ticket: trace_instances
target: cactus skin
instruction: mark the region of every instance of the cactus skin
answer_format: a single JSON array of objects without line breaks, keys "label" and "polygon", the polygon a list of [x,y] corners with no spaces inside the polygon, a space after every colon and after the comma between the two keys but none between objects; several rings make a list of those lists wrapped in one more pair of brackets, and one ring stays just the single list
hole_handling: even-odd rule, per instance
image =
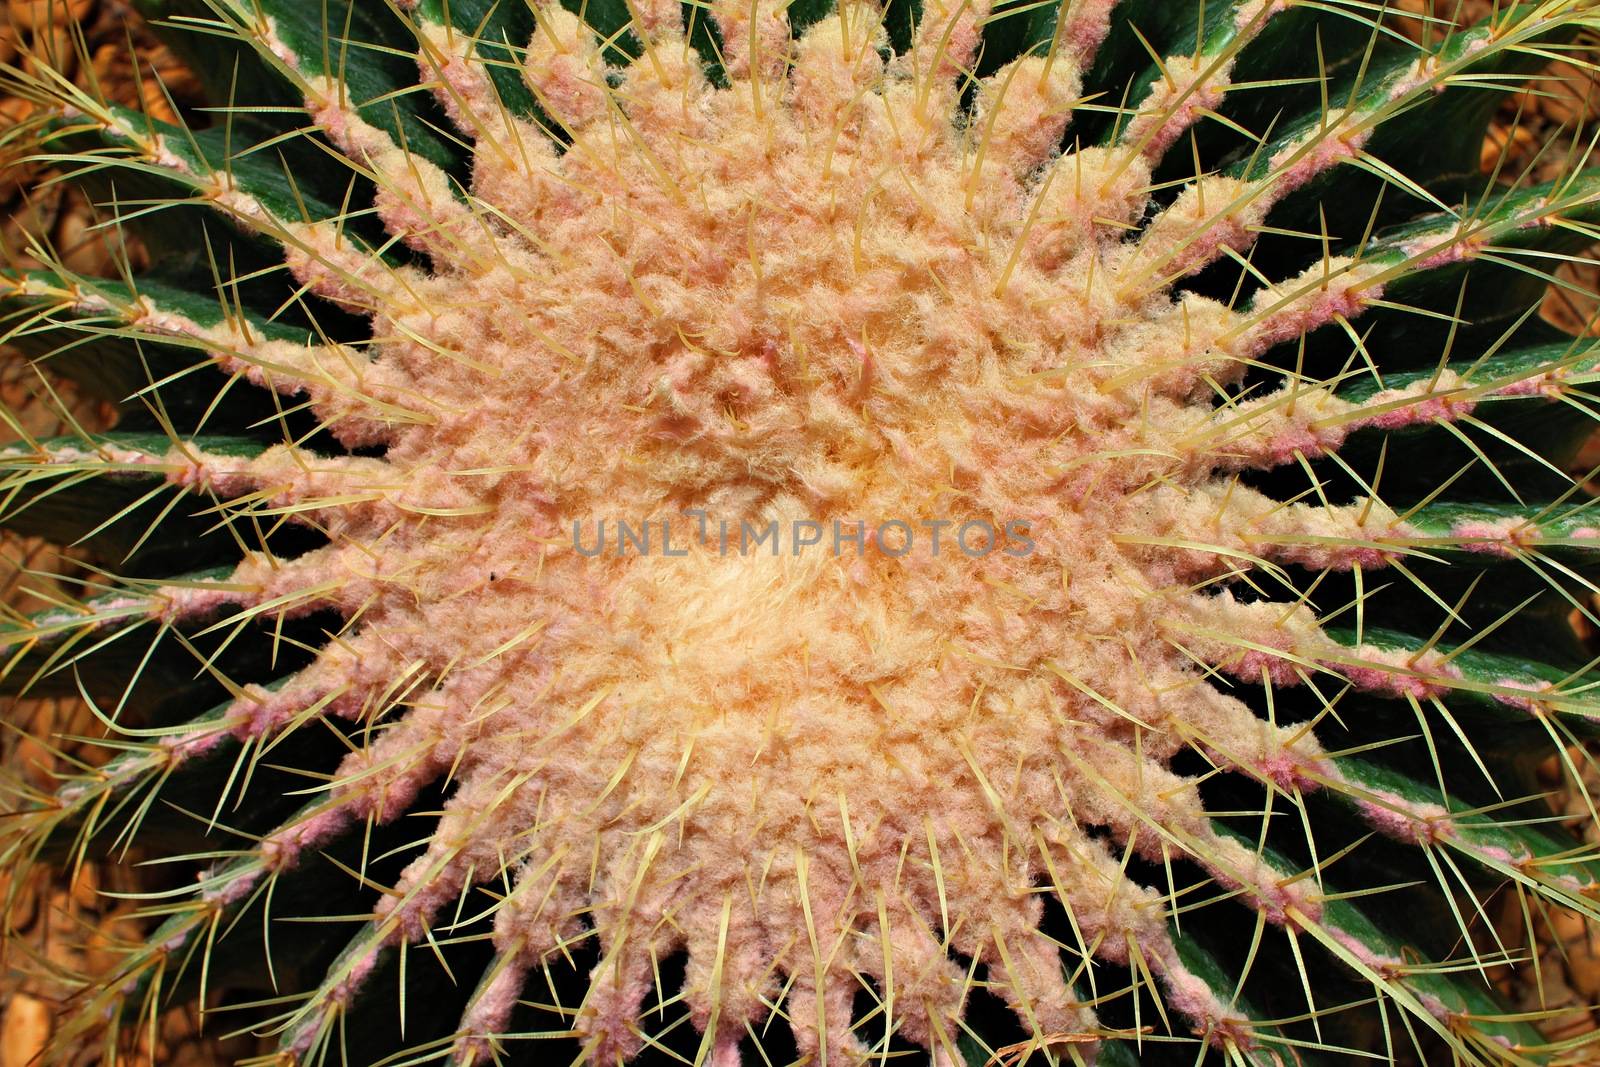
[{"label": "cactus skin", "polygon": [[[1478,141],[1496,98],[1600,18],[1590,2],[1529,3],[1415,49],[1367,4],[1283,0],[895,6],[635,0],[586,6],[212,0],[151,6],[230,108],[207,129],[169,128],[38,78],[20,88],[57,107],[22,133],[169,256],[167,269],[114,282],[41,269],[7,275],[8,340],[123,407],[116,430],[14,445],[5,455],[7,525],[87,547],[106,568],[75,600],[7,627],[9,692],[83,693],[108,725],[117,758],[18,801],[1,840],[8,867],[131,845],[199,877],[148,899],[149,931],[112,974],[82,981],[52,1055],[147,1019],[170,998],[234,991],[216,1026],[257,1025],[295,1062],[878,1062],[909,1049],[936,1062],[1337,1062],[1363,1047],[1381,1061],[1550,1062],[1576,1055],[1494,1001],[1484,903],[1498,889],[1594,916],[1598,866],[1526,796],[1528,762],[1596,732],[1590,674],[1560,619],[1593,588],[1600,522],[1560,469],[1589,425],[1597,347],[1532,319],[1548,260],[1593,238],[1600,175],[1508,192],[1475,176]],[[740,522],[1026,522],[1034,551],[971,555],[883,537],[834,551],[723,552],[697,540],[693,510]],[[617,520],[671,530],[684,555],[574,551]]]}]

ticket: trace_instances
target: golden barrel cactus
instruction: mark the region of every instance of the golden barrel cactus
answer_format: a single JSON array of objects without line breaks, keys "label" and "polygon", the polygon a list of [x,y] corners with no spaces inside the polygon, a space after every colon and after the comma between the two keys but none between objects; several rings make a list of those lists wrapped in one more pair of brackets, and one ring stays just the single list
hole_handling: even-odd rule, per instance
[{"label": "golden barrel cactus", "polygon": [[78,277],[44,248],[2,280],[7,341],[120,410],[115,428],[11,445],[3,456],[5,523],[86,550],[92,565],[57,605],[0,629],[10,692],[82,696],[118,754],[43,791],[15,783],[0,852],[9,868],[132,851],[153,865],[147,928],[107,974],[82,977],[50,1057],[145,1026],[173,999],[202,1002],[209,1028],[258,1032],[290,1063],[1042,1063],[1555,1062],[1580,1054],[1495,1000],[1488,972],[1515,959],[1487,930],[1492,894],[1595,914],[1596,859],[1550,823],[1528,768],[1595,732],[1595,678],[1565,616],[1592,615],[1600,520],[1566,466],[1594,418],[1596,342],[1560,333],[1533,314],[1556,263],[1596,237],[1600,179],[1574,166],[1546,185],[1479,173],[1483,129],[1503,95],[1600,27],[1600,5],[1577,0],[1506,5],[1474,27],[1424,24],[1365,0],[708,0],[147,0],[148,12],[206,80],[213,105],[164,124],[38,71],[9,80],[39,108],[7,136],[94,193],[106,226],[142,234],[156,265],[115,279]]}]

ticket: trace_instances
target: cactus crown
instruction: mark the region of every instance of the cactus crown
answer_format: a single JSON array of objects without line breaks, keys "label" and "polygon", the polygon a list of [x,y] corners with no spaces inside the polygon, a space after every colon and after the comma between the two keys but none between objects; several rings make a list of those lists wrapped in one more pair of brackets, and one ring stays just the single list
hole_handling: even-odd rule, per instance
[{"label": "cactus crown", "polygon": [[[1579,170],[1536,188],[1478,178],[1478,141],[1500,94],[1600,22],[1592,3],[1546,0],[1411,41],[1388,10],[1353,1],[828,2],[367,3],[216,0],[154,5],[226,105],[191,129],[122,110],[45,74],[12,80],[46,107],[14,135],[97,191],[110,226],[144,229],[167,263],[141,278],[87,279],[54,262],[7,275],[8,339],[121,406],[116,430],[18,444],[4,454],[7,524],[88,548],[100,565],[55,607],[4,629],[12,691],[81,693],[105,721],[116,757],[17,801],[5,862],[130,844],[200,877],[149,897],[150,929],[109,976],[83,981],[60,1047],[212,989],[260,990],[243,1011],[297,1061],[473,1062],[561,1051],[593,1061],[876,1063],[915,1050],[937,1064],[1219,1057],[1273,1064],[1364,1046],[1383,1056],[1529,1063],[1564,1053],[1489,993],[1485,900],[1505,883],[1525,902],[1595,911],[1596,866],[1527,797],[1526,758],[1593,733],[1588,668],[1557,620],[1586,606],[1600,523],[1561,466],[1590,421],[1596,350],[1532,317],[1549,262],[1593,237],[1600,182]],[[293,918],[336,924],[290,948]]]}]

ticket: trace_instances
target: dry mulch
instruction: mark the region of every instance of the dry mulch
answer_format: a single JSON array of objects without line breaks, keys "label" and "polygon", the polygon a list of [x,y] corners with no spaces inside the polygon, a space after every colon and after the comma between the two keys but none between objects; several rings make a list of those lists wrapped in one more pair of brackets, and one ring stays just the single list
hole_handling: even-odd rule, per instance
[{"label": "dry mulch", "polygon": [[[0,1067],[27,1067],[45,1046],[70,975],[102,973],[115,965],[117,939],[139,935],[141,922],[128,918],[134,905],[104,894],[137,889],[134,869],[124,864],[86,864],[72,880],[38,871],[14,885],[0,872],[5,937],[0,938]],[[87,87],[95,81],[110,98],[170,120],[174,101],[181,109],[200,102],[196,80],[152,37],[124,0],[0,0],[0,62],[30,70],[45,62]],[[1506,102],[1484,145],[1483,170],[1509,180],[1545,181],[1567,169],[1587,149],[1600,108],[1600,77],[1587,66],[1600,52],[1590,48],[1553,65],[1535,85]],[[1535,968],[1506,969],[1498,984],[1519,1010],[1551,1012],[1542,1029],[1554,1041],[1596,1029],[1593,1005],[1600,1002],[1600,930],[1574,913],[1547,909],[1528,931],[1513,895],[1501,907],[1500,943],[1537,961]],[[120,258],[142,267],[143,253],[94,229],[93,208],[81,194],[34,166],[19,164],[0,143],[0,255],[26,263],[30,247],[50,247],[71,270],[90,275],[110,275]],[[67,756],[91,763],[103,762],[104,750],[72,739],[94,733],[93,717],[79,701],[14,701],[6,717],[20,729],[0,735],[5,767],[35,788],[48,789]],[[188,1067],[230,1062],[255,1050],[249,1038],[224,1043],[199,1033],[194,1009],[179,1008],[161,1017],[152,1049],[147,1031],[115,1057],[119,1065],[161,1064]],[[0,576],[0,597],[15,611],[39,605],[51,573],[72,574],[71,553],[0,533],[0,555],[8,573]],[[1600,331],[1600,256],[1594,250],[1556,272],[1568,288],[1553,288],[1543,313],[1572,332]],[[39,374],[19,359],[0,363],[0,397],[34,435],[59,433],[60,420],[43,400]],[[1574,754],[1587,770],[1581,788],[1568,780],[1555,756],[1542,769],[1553,807],[1592,844],[1600,845],[1600,834],[1582,794],[1600,795],[1600,771]],[[1468,23],[1492,11],[1495,0],[1397,0],[1400,9]],[[109,425],[110,409],[76,397],[69,383],[51,382],[76,418],[91,428]],[[29,117],[33,108],[26,100],[0,96],[0,131]],[[1599,435],[1577,460],[1578,471],[1600,469]],[[82,1065],[102,1059],[97,1047],[76,1057]],[[1409,26],[1419,37],[1431,31],[1418,20]]]},{"label": "dry mulch", "polygon": [[[0,0],[0,63],[11,64],[30,74],[46,66],[68,77],[86,91],[97,85],[107,98],[170,122],[174,117],[173,102],[181,108],[200,103],[200,88],[194,77],[146,30],[132,6],[121,0]],[[112,271],[114,254],[131,254],[134,268],[144,265],[137,250],[121,249],[114,240],[91,230],[95,220],[89,201],[72,186],[41,184],[48,176],[36,165],[18,163],[15,152],[0,146],[0,254],[25,258],[33,241],[52,247],[67,267],[87,275],[105,275]],[[0,95],[0,132],[33,116],[34,106],[29,100]]]}]

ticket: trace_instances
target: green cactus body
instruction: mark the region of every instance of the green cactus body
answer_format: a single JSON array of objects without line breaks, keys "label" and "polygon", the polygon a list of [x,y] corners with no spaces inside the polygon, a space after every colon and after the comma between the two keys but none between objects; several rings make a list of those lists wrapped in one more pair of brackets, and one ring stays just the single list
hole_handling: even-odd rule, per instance
[{"label": "green cactus body", "polygon": [[782,3],[209,0],[151,4],[151,13],[207,80],[217,108],[187,129],[121,110],[40,75],[18,85],[48,108],[18,132],[160,253],[156,271],[112,280],[20,269],[4,279],[9,342],[120,407],[114,430],[13,444],[3,455],[8,526],[87,548],[98,567],[77,598],[4,628],[8,690],[90,699],[120,754],[41,795],[19,787],[0,842],[9,867],[131,846],[186,876],[147,898],[149,930],[111,974],[81,981],[52,1055],[140,1023],[174,998],[227,997],[207,1026],[255,1026],[295,1062],[885,1063],[1090,1062],[1549,1062],[1577,1055],[1495,1000],[1485,900],[1498,890],[1595,916],[1596,864],[1530,795],[1530,762],[1594,734],[1593,677],[1563,618],[1594,590],[1600,519],[1564,468],[1591,423],[1597,349],[1534,318],[1550,265],[1595,237],[1600,178],[1582,172],[1530,189],[1478,176],[1479,143],[1498,98],[1600,23],[1593,3],[1546,0],[1413,45],[1382,6],[1339,0]]}]

